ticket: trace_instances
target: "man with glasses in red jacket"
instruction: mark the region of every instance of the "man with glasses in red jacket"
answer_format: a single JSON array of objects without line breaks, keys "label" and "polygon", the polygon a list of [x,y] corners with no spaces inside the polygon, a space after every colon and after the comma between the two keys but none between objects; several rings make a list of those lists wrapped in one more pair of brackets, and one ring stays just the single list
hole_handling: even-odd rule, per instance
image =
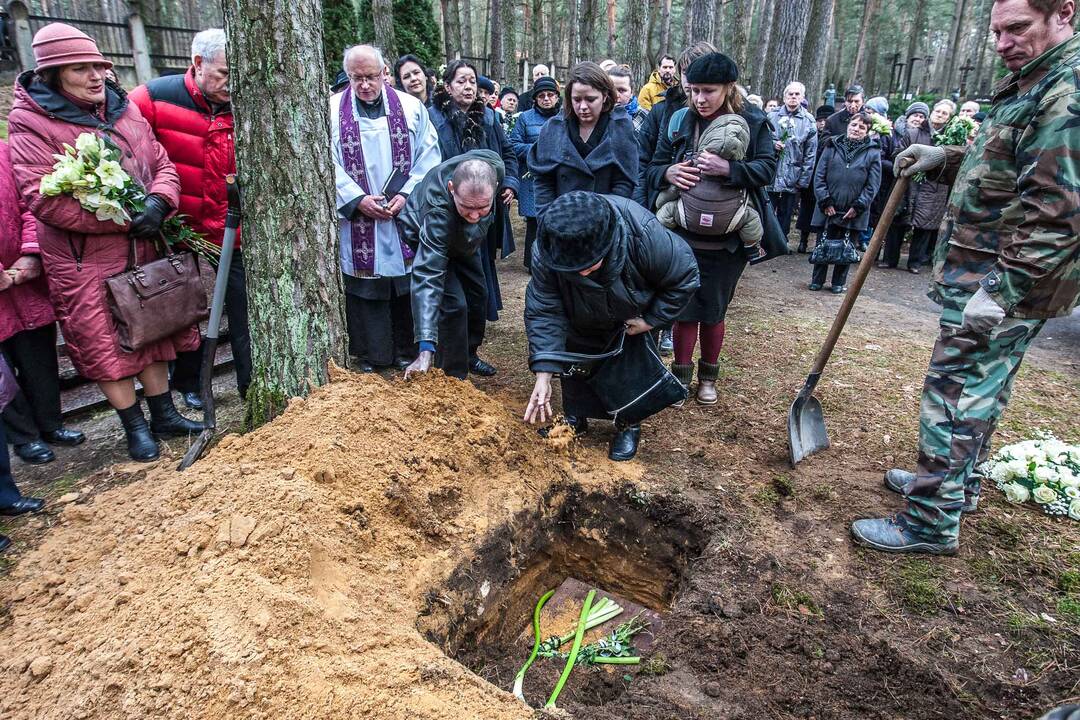
[{"label": "man with glasses in red jacket", "polygon": [[[129,96],[155,131],[158,140],[176,166],[181,182],[180,213],[186,215],[193,228],[218,245],[222,242],[227,204],[225,176],[236,172],[235,152],[225,33],[222,29],[207,29],[195,35],[192,44],[192,65],[184,74],[161,77],[135,89]],[[236,249],[229,272],[226,306],[238,391],[243,398],[250,383],[251,358],[244,265],[238,234]],[[171,380],[173,388],[182,393],[185,402],[191,409],[201,409],[199,378],[202,349],[188,353],[179,353]]]}]

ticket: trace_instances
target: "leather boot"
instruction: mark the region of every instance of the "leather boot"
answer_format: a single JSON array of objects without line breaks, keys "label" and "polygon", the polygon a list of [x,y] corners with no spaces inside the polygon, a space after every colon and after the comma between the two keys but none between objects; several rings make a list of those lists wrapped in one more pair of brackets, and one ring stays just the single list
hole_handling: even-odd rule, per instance
[{"label": "leather boot", "polygon": [[142,412],[140,403],[136,402],[132,407],[117,411],[124,429],[130,457],[134,460],[143,462],[155,460],[159,457],[159,450],[158,445],[151,434],[148,424]]},{"label": "leather boot", "polygon": [[696,399],[699,404],[706,405],[713,405],[717,403],[718,397],[716,387],[716,381],[718,377],[719,369],[719,365],[705,362],[699,359],[698,366],[698,376],[699,380]]},{"label": "leather boot", "polygon": [[171,392],[168,391],[159,395],[146,397],[151,417],[151,432],[159,439],[200,433],[205,427],[203,423],[190,420],[181,415],[177,410],[174,404]]},{"label": "leather boot", "polygon": [[640,424],[624,426],[617,424],[615,428],[616,432],[611,441],[609,448],[609,459],[616,462],[631,460],[637,453],[640,437]]},{"label": "leather boot", "polygon": [[[694,366],[691,364],[682,365],[674,362],[671,365],[671,372],[682,385],[689,391],[689,387],[693,379]],[[682,400],[674,404],[674,407],[682,407],[685,401]]]}]

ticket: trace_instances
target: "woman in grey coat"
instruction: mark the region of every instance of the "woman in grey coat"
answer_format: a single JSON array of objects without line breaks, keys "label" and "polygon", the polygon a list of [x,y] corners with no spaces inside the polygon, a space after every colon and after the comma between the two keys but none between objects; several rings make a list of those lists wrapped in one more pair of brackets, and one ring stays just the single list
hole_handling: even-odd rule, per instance
[{"label": "woman in grey coat", "polygon": [[810,256],[814,267],[810,290],[819,290],[824,285],[829,265],[834,265],[832,280],[832,293],[843,293],[849,264],[859,261],[853,243],[868,226],[870,208],[881,182],[881,156],[878,142],[869,136],[871,121],[867,115],[858,112],[849,120],[845,136],[833,136],[828,139],[815,171],[814,190],[817,203],[814,213],[814,225],[825,226],[822,240]]}]

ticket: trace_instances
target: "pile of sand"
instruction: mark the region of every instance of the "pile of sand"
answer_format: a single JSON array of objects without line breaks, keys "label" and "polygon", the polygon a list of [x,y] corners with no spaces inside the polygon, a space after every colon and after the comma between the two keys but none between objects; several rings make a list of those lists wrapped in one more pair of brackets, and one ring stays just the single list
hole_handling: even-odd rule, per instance
[{"label": "pile of sand", "polygon": [[545,444],[510,411],[470,385],[438,376],[407,383],[342,373],[306,400],[295,400],[278,420],[246,436],[228,436],[201,462],[183,474],[162,463],[137,482],[102,493],[86,504],[70,504],[40,547],[26,555],[0,589],[4,612],[0,619],[0,716],[7,718],[236,717],[493,718],[530,717],[531,710],[447,658],[416,631],[415,620],[426,593],[470,553],[483,533],[536,501],[551,483],[577,482],[590,487],[619,481],[620,470],[595,451],[575,448],[574,456]]}]

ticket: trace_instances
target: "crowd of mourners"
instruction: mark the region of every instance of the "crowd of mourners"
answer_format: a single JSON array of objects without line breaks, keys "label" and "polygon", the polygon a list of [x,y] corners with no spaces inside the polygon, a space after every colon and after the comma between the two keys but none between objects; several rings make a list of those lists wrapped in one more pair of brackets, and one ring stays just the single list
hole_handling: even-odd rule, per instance
[{"label": "crowd of mourners", "polygon": [[[628,67],[611,60],[577,63],[559,80],[546,65],[534,65],[528,91],[500,86],[460,58],[435,71],[408,53],[390,64],[376,46],[349,46],[328,98],[341,267],[351,356],[361,372],[397,367],[409,375],[437,367],[456,379],[497,374],[482,352],[486,328],[502,311],[497,259],[516,252],[511,207],[524,219],[523,261],[530,273],[524,320],[535,384],[524,419],[552,422],[552,379],[561,380],[563,421],[577,434],[588,432],[589,420],[620,417],[569,357],[601,357],[637,335],[648,336],[660,354],[671,355],[670,372],[697,404],[715,405],[727,310],[745,267],[789,252],[788,237],[795,222],[794,253],[810,253],[809,289],[844,293],[849,265],[859,262],[889,196],[898,159],[915,160],[922,177],[910,185],[877,264],[896,269],[907,241],[906,270],[917,274],[933,258],[955,173],[929,172],[946,161],[937,139],[955,113],[973,120],[970,145],[986,115],[975,101],[910,102],[897,116],[885,98],[847,87],[842,107],[812,106],[802,84],[793,79],[779,98],[765,100],[742,87],[737,63],[704,41],[675,56],[664,54],[640,88]],[[162,222],[175,211],[208,240],[221,245],[227,208],[225,177],[236,171],[225,32],[216,28],[196,34],[187,72],[158,78],[129,92],[121,87],[91,36],[55,22],[40,29],[32,42],[37,66],[16,79],[7,143],[0,143],[0,264],[0,329],[17,388],[3,415],[3,432],[26,463],[50,462],[50,445],[83,443],[83,434],[62,427],[55,350],[57,321],[75,370],[98,385],[119,416],[133,460],[157,459],[159,438],[198,432],[203,425],[178,413],[172,391],[197,411],[202,342],[196,325],[130,352],[120,347],[103,284],[131,262],[156,259]],[[56,154],[86,131],[106,136],[122,150],[122,166],[150,193],[145,209],[123,226],[87,211],[71,196],[39,192]],[[243,252],[238,246],[228,274],[226,305],[239,394],[243,397],[252,378]],[[608,453],[613,461],[629,460],[636,454],[642,425],[617,420]],[[41,501],[21,497],[0,488],[0,513],[38,510]],[[1000,0],[994,6],[1040,8],[1051,0]],[[910,472],[897,491],[909,494],[920,485]],[[135,381],[139,381],[149,412],[145,418]]]}]

